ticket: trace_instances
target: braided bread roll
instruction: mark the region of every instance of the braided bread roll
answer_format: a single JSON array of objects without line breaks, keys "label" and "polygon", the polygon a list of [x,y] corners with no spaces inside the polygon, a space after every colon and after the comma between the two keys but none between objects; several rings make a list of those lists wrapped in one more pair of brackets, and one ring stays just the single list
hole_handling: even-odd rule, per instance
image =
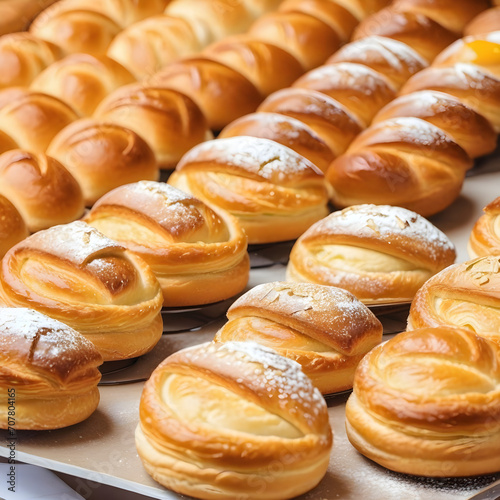
[{"label": "braided bread roll", "polygon": [[[269,500],[295,497],[315,487],[323,477],[327,469],[332,442],[332,436],[326,404],[318,391],[300,369],[300,365],[254,343],[231,342],[227,343],[206,343],[173,353],[157,367],[144,387],[140,403],[140,420],[135,436],[138,453],[148,473],[158,482],[174,491],[204,499],[234,499],[240,497]],[[255,480],[263,487],[255,491]]]},{"label": "braided bread roll", "polygon": [[221,208],[236,216],[248,237],[249,243],[263,243],[289,240],[297,237],[312,224],[327,215],[327,190],[322,173],[310,162],[290,149],[270,140],[245,136],[208,141],[195,147],[181,159],[168,181],[172,185],[192,195],[206,203]]},{"label": "braided bread roll", "polygon": [[490,203],[483,209],[484,213],[475,223],[470,235],[468,245],[468,250],[469,256],[473,259],[477,257],[489,255],[500,255],[500,196]]},{"label": "braided bread roll", "polygon": [[436,328],[426,328],[400,334],[374,349],[361,361],[355,376],[353,392],[346,403],[346,429],[349,440],[362,454],[388,469],[414,475],[442,477],[470,476],[497,472],[500,468],[498,449],[500,445],[500,434],[499,347],[467,330],[443,326]]},{"label": "braided bread roll", "polygon": [[399,302],[409,302],[421,286],[433,275],[454,262],[456,257],[455,247],[447,237],[426,219],[411,211],[393,206],[357,205],[333,213],[311,226],[297,241],[292,249],[287,269],[287,279],[298,282],[308,282],[345,288],[363,302],[369,304]]},{"label": "braided bread roll", "polygon": [[372,312],[350,293],[338,288],[305,283],[274,282],[256,286],[235,301],[227,312],[228,322],[216,333],[214,341],[219,342],[242,341],[253,341],[275,350],[280,354],[299,363],[303,371],[323,394],[329,394],[351,389],[356,367],[364,355],[382,340],[382,325]]},{"label": "braided bread roll", "polygon": [[167,184],[148,181],[142,181],[115,189],[100,199],[86,216],[85,221],[107,236],[120,243],[140,256],[149,264],[161,285],[165,306],[184,306],[204,304],[226,299],[244,290],[249,277],[249,258],[247,252],[247,238],[234,217],[220,210],[214,211],[202,202]]},{"label": "braided bread roll", "polygon": [[[0,308],[0,386],[5,395],[1,400],[0,409],[0,427],[4,429],[43,430],[66,427],[82,421],[89,417],[96,409],[100,398],[97,385],[101,377],[98,367],[103,361],[94,345],[74,330],[66,325],[33,310],[22,308]],[[8,418],[12,413],[12,407],[15,407],[15,418]],[[8,423],[14,421],[12,426]]]},{"label": "braided bread roll", "polygon": [[29,232],[25,222],[21,215],[14,205],[4,196],[0,194],[0,212],[2,216],[0,219],[0,260],[10,248],[28,236]]},{"label": "braided bread roll", "polygon": [[135,357],[151,350],[161,337],[163,328],[161,315],[162,297],[160,285],[147,264],[139,257],[84,223],[79,221],[37,232],[11,248],[2,260],[0,271],[0,304],[12,307],[31,307],[70,326],[90,340],[97,348],[105,361]]}]

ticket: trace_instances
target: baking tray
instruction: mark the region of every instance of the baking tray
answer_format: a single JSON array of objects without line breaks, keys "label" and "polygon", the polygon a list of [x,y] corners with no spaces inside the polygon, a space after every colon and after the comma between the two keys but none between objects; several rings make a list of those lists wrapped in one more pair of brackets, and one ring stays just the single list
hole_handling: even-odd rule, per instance
[{"label": "baking tray", "polygon": [[[211,340],[225,320],[224,314],[216,315],[192,331],[165,334],[154,350],[123,369],[110,370],[103,378],[105,384],[100,387],[101,401],[96,412],[84,422],[64,429],[49,431],[18,431],[16,443],[16,460],[104,484],[135,492],[158,499],[177,499],[188,498],[165,489],[151,479],[144,469],[135,449],[134,432],[138,422],[138,408],[143,382],[160,361],[170,354],[184,347]],[[384,469],[357,453],[347,440],[344,428],[344,409],[348,393],[327,399],[330,420],[334,433],[334,444],[327,474],[316,488],[298,498],[302,500],[360,499],[381,500],[427,500],[466,499],[485,486],[499,478],[500,474],[474,478],[439,480],[397,474]],[[468,260],[466,248],[470,230],[487,203],[500,195],[500,166],[496,155],[479,163],[466,179],[462,193],[453,205],[430,220],[445,232],[456,245],[458,255],[457,262]],[[253,267],[247,289],[260,283],[285,279],[285,266],[279,262]],[[386,333],[396,333],[403,330],[407,313],[404,309],[391,311],[382,316]],[[9,435],[6,431],[0,431],[0,456],[8,457],[10,451],[6,446]],[[125,383],[129,379],[137,382]]]}]

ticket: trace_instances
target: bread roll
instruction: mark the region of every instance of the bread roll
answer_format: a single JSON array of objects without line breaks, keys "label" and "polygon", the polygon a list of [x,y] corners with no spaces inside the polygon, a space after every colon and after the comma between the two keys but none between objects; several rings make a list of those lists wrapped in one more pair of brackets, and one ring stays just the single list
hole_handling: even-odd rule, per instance
[{"label": "bread roll", "polygon": [[89,417],[99,405],[99,391],[97,385],[101,377],[98,367],[103,361],[94,345],[70,327],[31,309],[21,308],[0,308],[0,387],[5,395],[0,406],[0,425],[1,429],[30,430],[46,430],[66,427],[82,421]]},{"label": "bread roll", "polygon": [[265,100],[258,108],[258,112],[269,112],[282,114],[298,120],[311,128],[328,146],[336,156],[343,154],[353,139],[361,132],[362,127],[358,119],[344,106],[334,99],[320,92],[312,90],[292,87],[274,93]]},{"label": "bread roll", "polygon": [[401,96],[389,103],[376,115],[372,123],[375,124],[392,118],[403,117],[414,117],[422,119],[440,128],[465,150],[469,156],[473,158],[490,153],[496,148],[497,134],[488,120],[455,97],[441,92],[424,90]]},{"label": "bread roll", "polygon": [[471,258],[489,255],[500,255],[500,196],[490,203],[483,209],[484,213],[476,222],[471,232],[468,244],[468,253]]},{"label": "bread roll", "polygon": [[106,193],[119,186],[141,180],[157,180],[159,176],[159,170],[154,153],[145,141],[137,134],[129,129],[113,123],[101,123],[91,119],[82,119],[74,122],[63,129],[51,142],[46,153],[61,162],[77,180],[82,189],[85,205],[90,206]]},{"label": "bread roll", "polygon": [[10,249],[1,262],[0,275],[0,304],[13,307],[30,307],[67,324],[83,335],[95,345],[105,361],[132,358],[150,351],[162,336],[162,322],[161,315],[162,297],[160,285],[149,267],[141,258],[103,235],[83,222],[77,221],[69,224],[54,226],[49,229],[35,233]]},{"label": "bread roll", "polygon": [[0,212],[2,216],[0,219],[0,260],[10,248],[28,236],[29,234],[26,224],[16,207],[6,198],[2,195],[0,195]]},{"label": "bread roll", "polygon": [[347,436],[356,449],[371,460],[391,470],[413,475],[443,477],[471,476],[497,472],[500,468],[498,449],[500,445],[500,396],[498,380],[500,379],[499,348],[469,331],[448,327],[438,327],[402,333],[374,349],[361,361],[355,376],[353,392],[346,403],[346,424]]},{"label": "bread roll", "polygon": [[17,32],[4,35],[0,37],[0,66],[2,70],[0,74],[0,88],[4,88],[12,86],[18,86],[27,87],[38,74],[50,64],[57,60],[60,56],[60,51],[58,47],[49,42],[42,40],[26,32]]},{"label": "bread roll", "polygon": [[20,32],[26,30],[33,18],[42,11],[57,0],[2,0],[0,3],[0,35],[8,34],[16,32]]},{"label": "bread roll", "polygon": [[292,117],[276,113],[260,112],[247,115],[234,121],[222,130],[217,138],[223,138],[239,136],[248,136],[259,137],[272,140],[290,148],[310,161],[324,173],[325,173],[335,156],[327,144],[314,130],[304,123]]},{"label": "bread roll", "polygon": [[423,285],[416,295],[412,303],[408,320],[408,329],[413,329],[446,325],[461,327],[469,329],[481,336],[500,344],[500,297],[498,292],[500,281],[500,255],[488,255],[448,267],[436,275]]},{"label": "bread roll", "polygon": [[70,222],[82,216],[84,209],[82,191],[77,181],[58,161],[42,153],[34,154],[15,148],[0,155],[0,193],[10,200],[14,204],[26,223],[30,232],[42,230],[54,225]]},{"label": "bread roll", "polygon": [[335,99],[349,110],[363,126],[367,126],[378,111],[396,96],[396,90],[388,78],[364,65],[349,62],[325,65],[310,71],[297,80],[292,86],[295,87],[319,91]]},{"label": "bread roll", "polygon": [[494,7],[484,11],[479,14],[469,22],[466,26],[464,30],[464,35],[479,35],[496,31],[500,31],[500,7]]},{"label": "bread roll", "polygon": [[5,133],[0,130],[0,154],[18,147],[17,143],[9,136]]},{"label": "bread roll", "polygon": [[350,293],[339,288],[306,283],[273,282],[256,286],[235,301],[227,313],[228,322],[216,333],[214,341],[219,342],[242,341],[252,341],[276,350],[280,354],[299,363],[303,371],[323,394],[329,394],[351,389],[356,366],[364,355],[382,340],[382,324],[367,308]]},{"label": "bread roll", "polygon": [[[223,344],[206,343],[174,353],[158,366],[144,387],[140,403],[140,421],[135,434],[137,450],[147,472],[159,483],[179,493],[206,499],[258,498],[264,500],[274,500],[294,497],[308,491],[319,483],[327,469],[332,442],[332,433],[328,419],[327,407],[319,392],[302,372],[299,365],[269,349],[250,343],[232,342]],[[257,493],[254,484],[260,485]]]},{"label": "bread roll", "polygon": [[125,67],[139,80],[150,76],[169,63],[180,57],[191,55],[201,50],[202,44],[191,25],[184,19],[163,14],[158,14],[131,25],[116,35],[107,51],[107,55],[120,63]]},{"label": "bread roll", "polygon": [[336,206],[341,207],[365,203],[398,205],[428,217],[448,207],[459,195],[466,172],[472,165],[472,161],[463,149],[438,127],[418,118],[393,118],[376,124],[367,129],[354,140],[346,153],[335,160],[327,172],[326,176],[332,187],[332,201]]},{"label": "bread roll", "polygon": [[267,139],[244,136],[209,141],[194,148],[183,157],[168,180],[170,184],[198,198],[208,204],[223,209],[236,216],[247,235],[250,243],[265,243],[295,239],[312,224],[327,214],[327,191],[323,176],[320,170],[307,160],[290,149]]},{"label": "bread roll", "polygon": [[172,89],[189,96],[198,106],[207,120],[209,127],[213,130],[218,131],[235,119],[254,111],[262,101],[263,97],[257,89],[245,76],[226,65],[203,57],[196,57],[184,59],[169,65],[151,78],[151,85],[163,88]]},{"label": "bread roll", "polygon": [[249,258],[247,252],[247,238],[235,218],[222,211],[214,211],[202,202],[165,183],[142,181],[115,189],[100,199],[85,218],[86,222],[114,240],[119,242],[142,257],[150,266],[159,281],[162,288],[165,306],[187,306],[205,304],[230,298],[245,289],[249,275]]},{"label": "bread roll", "polygon": [[[360,21],[366,17],[378,11],[383,8],[390,3],[390,0],[333,0],[336,3],[342,6],[349,11]],[[332,1],[332,0],[327,0],[329,4]]]},{"label": "bread roll", "polygon": [[[56,134],[69,124],[78,118],[77,114],[68,104],[57,98],[43,93],[27,90],[16,90],[6,89],[0,92],[0,102],[4,102],[0,109],[0,130],[8,134],[15,142],[21,148],[37,154],[45,152],[50,142]],[[9,101],[5,103],[3,93]]]},{"label": "bread roll", "polygon": [[105,56],[94,56],[87,54],[72,54],[60,60],[51,64],[36,77],[31,84],[30,88],[35,91],[45,93],[59,98],[72,107],[80,116],[91,116],[98,104],[109,94],[117,88],[135,81],[134,77],[119,63]]},{"label": "bread roll", "polygon": [[119,88],[102,101],[96,110],[94,116],[98,121],[114,123],[133,130],[148,142],[155,155],[161,169],[173,169],[184,153],[197,144],[213,137],[208,127],[207,121],[198,106],[187,96],[180,92],[175,90],[139,84],[133,84]]},{"label": "bread roll", "polygon": [[455,247],[447,237],[431,223],[414,212],[395,206],[357,205],[333,213],[311,226],[297,241],[291,251],[287,271],[287,280],[334,286],[346,289],[363,302],[369,304],[399,302],[410,302],[417,291],[431,276],[453,263],[456,257]]}]

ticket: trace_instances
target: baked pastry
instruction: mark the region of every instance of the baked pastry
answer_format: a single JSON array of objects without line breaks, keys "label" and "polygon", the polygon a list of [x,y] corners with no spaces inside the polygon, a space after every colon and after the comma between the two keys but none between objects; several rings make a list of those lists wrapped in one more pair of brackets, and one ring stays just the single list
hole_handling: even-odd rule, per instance
[{"label": "baked pastry", "polygon": [[149,267],[142,259],[80,220],[69,224],[55,226],[31,235],[10,249],[2,260],[0,272],[0,304],[12,307],[29,307],[65,323],[83,335],[95,345],[105,361],[125,359],[135,357],[151,350],[161,337],[163,328],[161,315],[162,297],[160,285]]},{"label": "baked pastry", "polygon": [[0,219],[0,260],[10,248],[28,236],[29,234],[26,224],[16,207],[6,198],[2,195],[0,195],[0,212],[2,215]]},{"label": "baked pastry", "polygon": [[61,162],[79,183],[83,194],[85,205],[90,206],[106,193],[119,186],[141,180],[157,180],[159,176],[159,168],[153,151],[141,136],[129,129],[113,123],[99,122],[88,118],[75,121],[59,132],[50,143],[47,150],[47,154]]},{"label": "baked pastry", "polygon": [[428,217],[448,207],[459,195],[467,170],[472,167],[472,161],[465,151],[442,130],[428,122],[418,118],[403,117],[390,119],[376,124],[362,132],[351,144],[345,154],[335,159],[325,176],[332,186],[332,201],[336,206],[341,207],[365,203],[398,205]]},{"label": "baked pastry", "polygon": [[[320,393],[302,372],[299,365],[262,346],[247,342],[207,343],[178,351],[167,358],[157,367],[144,387],[140,402],[140,420],[135,436],[137,450],[147,472],[159,483],[179,493],[202,499],[234,499],[240,497],[273,500],[295,497],[315,487],[323,477],[327,469],[332,442],[332,435],[326,405]],[[285,460],[286,466],[275,467]],[[257,492],[255,487],[257,480],[259,487]]]},{"label": "baked pastry", "polygon": [[390,3],[390,0],[335,0],[335,2],[342,6],[351,12],[359,21],[373,14],[386,6]]},{"label": "baked pastry", "polygon": [[500,255],[488,255],[450,266],[437,274],[425,283],[415,296],[411,306],[408,321],[408,329],[414,329],[447,325],[468,328],[479,335],[495,342],[500,345],[500,299],[499,295],[500,277]]},{"label": "baked pastry", "polygon": [[12,202],[20,213],[30,232],[42,230],[54,225],[74,221],[83,215],[84,207],[82,191],[76,179],[56,160],[42,153],[34,154],[16,148],[0,155],[0,193]]},{"label": "baked pastry", "polygon": [[496,31],[500,30],[500,7],[494,7],[484,11],[479,14],[468,23],[464,29],[464,35],[479,35]]},{"label": "baked pastry", "polygon": [[372,312],[349,292],[339,288],[308,283],[273,282],[259,285],[253,288],[234,302],[227,312],[228,322],[215,334],[214,342],[253,341],[275,350],[280,354],[299,363],[303,371],[323,394],[329,394],[351,389],[355,370],[362,357],[376,345],[382,341],[383,326]]},{"label": "baked pastry", "polygon": [[0,1],[0,35],[8,34],[16,32],[20,32],[26,30],[29,24],[33,19],[38,14],[44,9],[56,1],[57,0],[39,0],[35,2],[32,0],[18,0],[14,1]]},{"label": "baked pastry", "polygon": [[[100,397],[97,385],[101,377],[98,367],[103,361],[94,345],[70,327],[31,309],[2,307],[0,311],[0,386],[5,395],[0,406],[0,428],[22,430],[45,430],[66,427],[82,421],[89,417],[97,408]],[[8,418],[12,413],[12,407],[15,407],[15,418]]]},{"label": "baked pastry", "polygon": [[209,141],[194,147],[181,160],[167,182],[198,198],[209,205],[221,208],[236,216],[248,237],[249,243],[265,243],[290,240],[298,237],[313,223],[325,216],[328,212],[327,203],[329,197],[322,172],[310,162],[290,149],[267,139],[244,136]]},{"label": "baked pastry", "polygon": [[91,116],[100,101],[117,88],[135,81],[134,77],[119,63],[105,56],[94,56],[87,54],[71,54],[51,64],[34,78],[30,86],[32,90],[52,95],[67,103],[81,116]]},{"label": "baked pastry", "polygon": [[85,221],[113,240],[117,241],[143,258],[150,266],[162,286],[164,306],[185,306],[209,303],[230,298],[245,289],[249,275],[249,258],[247,252],[247,238],[234,217],[222,211],[214,211],[202,202],[165,183],[142,181],[117,188],[101,198],[86,216]]},{"label": "baked pastry", "polygon": [[203,113],[193,100],[183,93],[175,90],[140,84],[132,84],[117,89],[100,103],[93,116],[97,121],[114,123],[132,130],[146,140],[155,154],[160,169],[173,169],[184,153],[197,144],[213,137]]},{"label": "baked pastry", "polygon": [[400,207],[381,205],[357,205],[332,213],[309,228],[297,241],[292,249],[287,269],[287,279],[341,287],[347,289],[363,302],[369,304],[399,302],[409,302],[426,280],[444,268],[454,263],[456,256],[455,247],[447,237],[431,223],[416,213]]},{"label": "baked pastry", "polygon": [[476,222],[471,232],[468,244],[468,253],[471,258],[489,255],[500,255],[500,196],[490,203],[483,209],[484,213]]},{"label": "baked pastry", "polygon": [[500,468],[498,449],[500,445],[500,381],[499,347],[469,331],[451,327],[421,329],[400,334],[374,349],[363,358],[356,372],[353,392],[346,403],[346,429],[349,440],[357,450],[370,459],[391,470],[419,476],[452,477],[481,475],[498,472]]}]

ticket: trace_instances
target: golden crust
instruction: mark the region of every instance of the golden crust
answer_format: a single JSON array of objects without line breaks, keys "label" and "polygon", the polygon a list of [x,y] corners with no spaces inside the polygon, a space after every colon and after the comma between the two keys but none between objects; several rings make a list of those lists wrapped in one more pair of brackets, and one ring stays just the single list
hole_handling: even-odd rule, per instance
[{"label": "golden crust", "polygon": [[479,35],[496,31],[500,30],[500,7],[493,7],[486,10],[479,14],[469,22],[466,26],[464,30],[464,35],[468,36],[473,35]]},{"label": "golden crust", "polygon": [[[255,343],[226,343],[207,343],[177,352],[165,360],[153,373],[143,390],[140,405],[140,422],[136,434],[136,445],[146,470],[160,483],[180,493],[194,495],[198,498],[235,498],[242,494],[261,499],[292,498],[313,488],[326,472],[332,440],[326,405],[321,395],[296,364]],[[249,485],[249,479],[261,479],[266,486],[255,495]],[[282,463],[286,454],[286,467],[275,468],[271,464]],[[217,412],[211,411],[216,404]]]},{"label": "golden crust", "polygon": [[476,222],[473,227],[469,238],[468,247],[469,256],[472,258],[489,255],[500,255],[500,196],[490,203],[483,209],[484,213]]},{"label": "golden crust", "polygon": [[150,269],[142,259],[106,237],[83,222],[74,222],[37,232],[11,248],[3,258],[0,273],[0,302],[7,306],[24,307],[28,306],[69,325],[94,343],[106,361],[138,356],[152,349],[162,335],[162,321],[161,316],[162,296],[159,283]]},{"label": "golden crust", "polygon": [[0,212],[2,216],[0,220],[0,258],[2,258],[9,249],[17,243],[28,236],[29,234],[26,224],[16,207],[6,198],[2,195],[0,195]]},{"label": "golden crust", "polygon": [[9,397],[3,397],[0,407],[0,427],[6,429],[8,425],[9,406],[15,410],[15,428],[35,430],[62,428],[84,420],[96,409],[99,399],[97,384],[101,377],[98,367],[103,360],[94,345],[68,326],[33,310],[22,308],[0,308],[0,387]]},{"label": "golden crust", "polygon": [[165,306],[182,306],[203,304],[226,299],[242,291],[246,286],[249,275],[249,261],[246,236],[234,218],[225,212],[213,210],[197,199],[163,183],[141,181],[115,189],[100,199],[85,218],[86,222],[114,240],[119,242],[142,257],[151,267],[162,287]]},{"label": "golden crust", "polygon": [[500,460],[497,452],[500,441],[500,377],[499,348],[469,331],[450,327],[420,329],[402,333],[374,349],[361,361],[355,376],[353,393],[346,404],[346,429],[349,440],[361,453],[383,466],[396,471],[416,475],[444,477],[467,476],[497,472],[500,468]]}]

